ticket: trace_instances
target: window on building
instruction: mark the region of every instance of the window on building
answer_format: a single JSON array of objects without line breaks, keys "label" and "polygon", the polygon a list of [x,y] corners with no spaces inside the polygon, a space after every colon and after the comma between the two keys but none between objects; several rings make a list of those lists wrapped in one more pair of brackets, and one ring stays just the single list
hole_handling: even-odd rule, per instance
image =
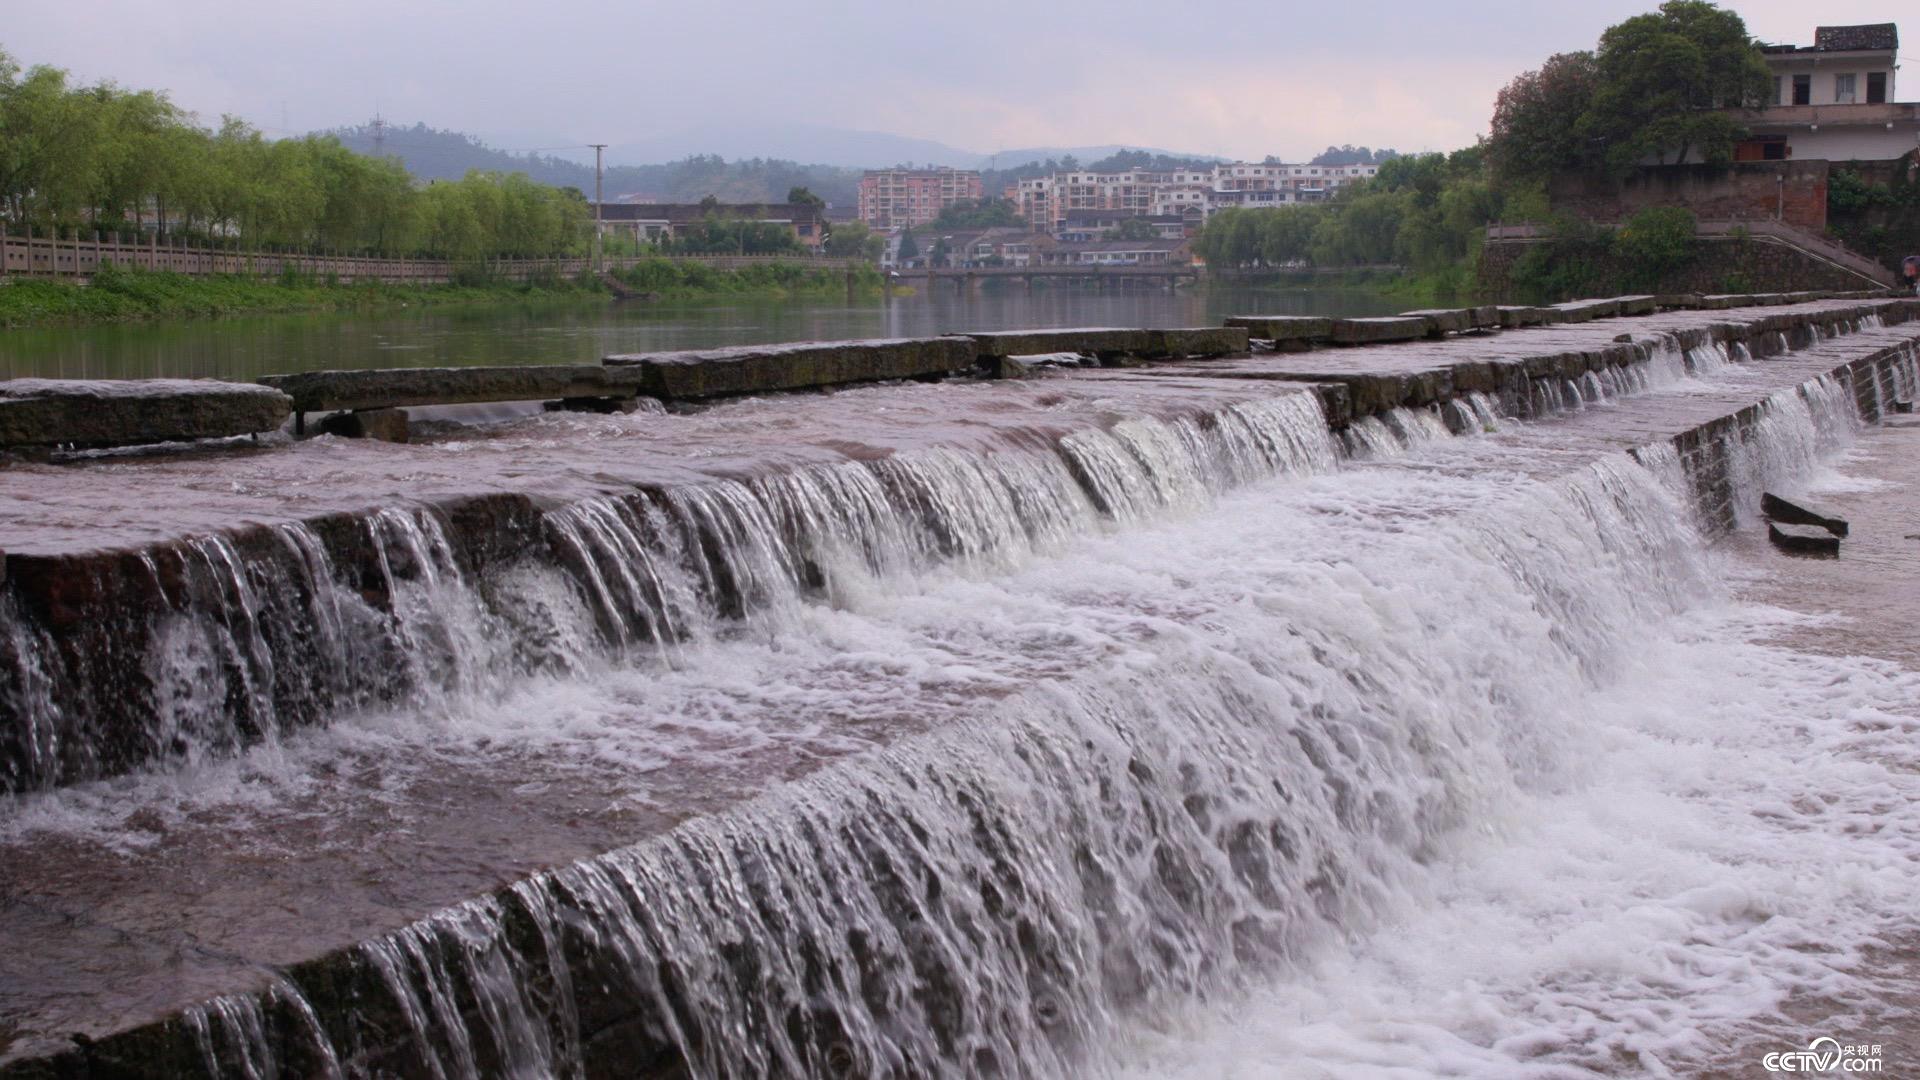
[{"label": "window on building", "polygon": [[1797,74],[1792,77],[1792,105],[1811,105],[1811,74]]},{"label": "window on building", "polygon": [[1856,102],[1856,93],[1857,75],[1851,74],[1835,74],[1835,104],[1850,104]]},{"label": "window on building", "polygon": [[1887,102],[1887,91],[1886,86],[1887,76],[1885,72],[1872,72],[1867,75],[1866,103],[1880,104]]},{"label": "window on building", "polygon": [[1771,99],[1774,104],[1779,105],[1787,103],[1782,98],[1784,87],[1784,80],[1782,76],[1777,75],[1773,77],[1773,90]]}]

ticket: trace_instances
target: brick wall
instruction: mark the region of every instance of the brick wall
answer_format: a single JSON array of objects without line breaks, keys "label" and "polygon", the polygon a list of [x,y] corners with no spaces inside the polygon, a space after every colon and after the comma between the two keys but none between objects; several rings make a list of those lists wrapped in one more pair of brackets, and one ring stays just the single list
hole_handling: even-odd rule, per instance
[{"label": "brick wall", "polygon": [[1647,206],[1681,206],[1691,210],[1702,220],[1750,220],[1779,218],[1818,234],[1825,232],[1827,221],[1827,183],[1829,164],[1821,160],[1736,163],[1729,166],[1687,165],[1643,168],[1621,182],[1578,176],[1557,176],[1548,187],[1553,210],[1597,222],[1618,222]]}]

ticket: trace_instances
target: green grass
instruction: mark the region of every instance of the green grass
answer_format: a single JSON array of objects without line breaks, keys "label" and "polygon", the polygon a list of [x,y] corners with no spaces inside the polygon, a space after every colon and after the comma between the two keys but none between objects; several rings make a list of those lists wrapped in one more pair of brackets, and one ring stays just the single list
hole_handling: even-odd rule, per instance
[{"label": "green grass", "polygon": [[[463,274],[450,285],[343,284],[292,275],[269,279],[238,275],[195,276],[107,268],[95,274],[90,284],[48,279],[15,279],[0,287],[0,329],[314,311],[365,311],[424,306],[556,301],[607,302],[610,295],[602,283],[588,275],[573,280],[556,277],[530,283],[490,281],[481,273]],[[633,288],[663,297],[841,295],[846,287],[846,273],[777,262],[724,271],[702,264],[652,258],[618,275]],[[877,270],[866,266],[855,272],[856,289],[877,294],[882,282]]]},{"label": "green grass", "polygon": [[[702,263],[677,261],[665,258],[649,258],[614,273],[617,278],[636,291],[672,298],[718,295],[750,295],[776,298],[801,295],[839,295],[847,288],[847,272],[841,268],[825,269],[781,262],[752,265],[734,270],[722,270]],[[854,287],[858,292],[879,294],[883,282],[877,269],[863,265],[854,271]]]},{"label": "green grass", "polygon": [[7,328],[226,316],[280,312],[373,310],[417,306],[572,298],[605,300],[607,294],[597,282],[502,283],[406,286],[376,283],[342,284],[294,276],[266,279],[240,275],[190,276],[161,272],[110,270],[94,274],[90,284],[48,279],[18,279],[0,288],[0,326]]}]

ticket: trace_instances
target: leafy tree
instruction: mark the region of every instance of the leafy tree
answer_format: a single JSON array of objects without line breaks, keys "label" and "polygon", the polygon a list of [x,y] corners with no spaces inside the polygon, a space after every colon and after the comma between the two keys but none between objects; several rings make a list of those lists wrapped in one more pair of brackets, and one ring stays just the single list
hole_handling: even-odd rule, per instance
[{"label": "leafy tree", "polygon": [[1771,83],[1762,55],[1738,14],[1701,0],[1669,0],[1656,12],[1633,17],[1606,30],[1595,53],[1564,53],[1514,80],[1497,98],[1489,147],[1495,166],[1506,179],[1540,178],[1563,171],[1624,173],[1645,160],[1682,162],[1692,158],[1711,163],[1728,162],[1745,128],[1726,110],[1761,104]]},{"label": "leafy tree", "polygon": [[898,261],[904,263],[909,262],[920,254],[918,246],[912,234],[909,230],[903,233],[900,240],[896,255]]},{"label": "leafy tree", "polygon": [[1760,104],[1770,84],[1768,69],[1739,15],[1700,0],[1670,0],[1655,14],[1636,16],[1605,31],[1596,59],[1600,78],[1594,100],[1581,125],[1583,132],[1605,143],[1608,166],[1622,172],[1647,157],[1684,162],[1692,152],[1708,163],[1730,162],[1734,145],[1746,132],[1736,118],[1719,110]]},{"label": "leafy tree", "polygon": [[1508,180],[1541,179],[1563,170],[1590,171],[1601,162],[1599,146],[1582,132],[1582,123],[1592,105],[1599,80],[1599,70],[1592,52],[1576,52],[1553,55],[1538,70],[1526,72],[1512,81],[1497,96],[1487,151],[1497,174]]},{"label": "leafy tree", "polygon": [[885,251],[885,238],[872,232],[864,224],[850,222],[835,225],[825,240],[824,247],[825,253],[831,256],[843,258],[861,258],[877,261]]},{"label": "leafy tree", "polygon": [[930,264],[937,267],[949,265],[950,260],[951,246],[947,237],[940,237],[934,243],[928,254]]},{"label": "leafy tree", "polygon": [[790,204],[811,206],[817,210],[824,210],[826,206],[825,200],[814,194],[806,186],[794,186],[789,189],[785,201]]},{"label": "leafy tree", "polygon": [[1614,237],[1614,251],[1625,260],[1633,277],[1632,287],[1653,290],[1658,288],[1663,279],[1691,265],[1697,256],[1698,249],[1695,240],[1697,221],[1695,215],[1685,208],[1673,206],[1652,206],[1638,211],[1621,226]]}]

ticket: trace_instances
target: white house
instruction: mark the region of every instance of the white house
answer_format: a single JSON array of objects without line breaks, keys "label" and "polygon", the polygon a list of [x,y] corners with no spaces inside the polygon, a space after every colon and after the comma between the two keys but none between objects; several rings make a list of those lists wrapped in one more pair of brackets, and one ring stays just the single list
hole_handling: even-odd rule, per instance
[{"label": "white house", "polygon": [[1896,103],[1894,96],[1899,36],[1894,23],[1860,25],[1817,27],[1812,46],[1774,45],[1762,47],[1774,80],[1771,103],[1741,116],[1752,135],[1736,148],[1736,161],[1807,159],[1875,161],[1897,159],[1920,147],[1920,105]]}]

